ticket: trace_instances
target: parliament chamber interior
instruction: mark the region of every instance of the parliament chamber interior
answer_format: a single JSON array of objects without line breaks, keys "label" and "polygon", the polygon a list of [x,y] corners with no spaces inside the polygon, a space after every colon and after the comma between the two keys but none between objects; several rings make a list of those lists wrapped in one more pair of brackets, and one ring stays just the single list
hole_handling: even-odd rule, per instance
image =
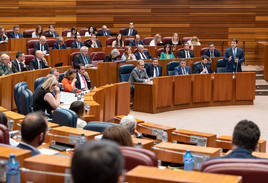
[{"label": "parliament chamber interior", "polygon": [[115,183],[119,182],[138,183],[255,183],[268,183],[268,157],[266,143],[268,136],[268,129],[265,123],[268,119],[268,1],[264,0],[201,0],[37,0],[1,0],[0,6],[0,182],[15,183],[23,182],[28,183],[59,183],[70,182]]}]

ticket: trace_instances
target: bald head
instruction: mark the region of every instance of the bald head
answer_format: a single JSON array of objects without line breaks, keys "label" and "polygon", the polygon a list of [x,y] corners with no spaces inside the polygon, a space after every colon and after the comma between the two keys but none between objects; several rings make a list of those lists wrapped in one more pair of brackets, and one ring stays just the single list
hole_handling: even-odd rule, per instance
[{"label": "bald head", "polygon": [[45,36],[41,36],[40,38],[40,42],[42,45],[46,43],[46,37]]},{"label": "bald head", "polygon": [[35,54],[36,58],[41,59],[42,59],[44,54],[43,53],[41,50],[36,50]]}]

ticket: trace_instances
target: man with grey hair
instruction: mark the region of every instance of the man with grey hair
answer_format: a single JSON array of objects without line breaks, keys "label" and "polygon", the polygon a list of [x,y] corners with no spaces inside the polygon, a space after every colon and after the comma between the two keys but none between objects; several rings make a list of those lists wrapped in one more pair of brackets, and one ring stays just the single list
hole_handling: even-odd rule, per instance
[{"label": "man with grey hair", "polygon": [[92,66],[92,63],[88,54],[88,47],[84,46],[83,45],[80,49],[80,54],[75,55],[74,59],[73,63],[74,61],[74,68],[77,68],[79,64],[81,64],[88,68],[88,67]]},{"label": "man with grey hair", "polygon": [[131,83],[132,85],[135,82],[145,82],[148,78],[148,76],[145,68],[144,67],[144,61],[142,60],[138,60],[137,64],[137,68],[136,66],[132,71],[130,75],[129,80]]},{"label": "man with grey hair", "polygon": [[144,46],[142,45],[138,45],[137,49],[139,50],[135,53],[135,55],[137,60],[143,60],[152,59],[152,57],[150,53],[148,51],[144,50]]},{"label": "man with grey hair", "polygon": [[39,41],[35,43],[34,48],[35,53],[38,49],[39,50],[41,51],[45,54],[49,54],[49,47],[46,41],[46,37],[45,36],[41,36]]},{"label": "man with grey hair", "polygon": [[139,133],[136,129],[137,123],[135,118],[131,115],[126,115],[128,116],[125,116],[121,119],[120,124],[122,126],[126,128],[127,128],[131,135],[135,135],[135,137],[140,138],[142,138],[142,134]]},{"label": "man with grey hair", "polygon": [[66,45],[65,45],[63,37],[59,36],[61,37],[57,37],[57,41],[55,44],[54,42],[53,49],[66,49]]},{"label": "man with grey hair", "polygon": [[10,60],[10,57],[6,54],[2,54],[0,57],[0,76],[9,74],[13,73],[11,67],[12,69],[12,64]]},{"label": "man with grey hair", "polygon": [[104,60],[104,62],[112,62],[118,60],[116,59],[120,57],[120,53],[118,49],[113,49],[111,52],[111,54],[106,56]]}]

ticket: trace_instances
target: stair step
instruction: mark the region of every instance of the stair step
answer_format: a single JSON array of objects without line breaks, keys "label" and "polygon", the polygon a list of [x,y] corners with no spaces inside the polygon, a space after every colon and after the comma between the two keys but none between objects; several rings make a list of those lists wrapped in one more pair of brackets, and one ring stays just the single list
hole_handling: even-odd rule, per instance
[{"label": "stair step", "polygon": [[268,90],[268,85],[256,85],[256,89],[259,90]]},{"label": "stair step", "polygon": [[256,75],[256,80],[260,80],[264,79],[264,76],[262,75]]},{"label": "stair step", "polygon": [[255,93],[255,95],[260,96],[268,96],[268,90],[262,91],[264,90],[259,91],[261,90],[256,90]]},{"label": "stair step", "polygon": [[242,72],[256,72],[256,74],[264,74],[264,71],[262,70],[257,70],[259,71],[253,70],[251,71],[249,70],[245,71]]}]

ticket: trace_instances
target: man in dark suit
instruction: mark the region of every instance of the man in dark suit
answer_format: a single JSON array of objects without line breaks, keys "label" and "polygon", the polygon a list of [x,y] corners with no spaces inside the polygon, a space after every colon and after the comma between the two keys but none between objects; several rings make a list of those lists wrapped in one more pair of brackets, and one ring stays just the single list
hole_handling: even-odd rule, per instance
[{"label": "man in dark suit", "polygon": [[209,49],[206,49],[203,54],[204,55],[206,55],[210,58],[219,57],[221,56],[220,51],[216,49],[213,42],[209,42],[211,43],[208,43]]},{"label": "man in dark suit", "polygon": [[90,63],[92,63],[88,54],[88,48],[86,46],[82,46],[84,47],[81,47],[80,52],[80,54],[75,55],[73,63],[74,64],[74,68],[77,68],[79,64],[81,64],[85,66],[86,68],[92,66],[92,64]]},{"label": "man in dark suit", "polygon": [[12,62],[12,69],[13,73],[27,71],[27,68],[25,64],[25,57],[24,53],[19,51],[19,52],[16,53],[16,60],[15,58]]},{"label": "man in dark suit", "polygon": [[40,39],[40,41],[36,42],[34,46],[34,52],[36,52],[38,50],[42,51],[44,54],[49,54],[49,47],[46,41],[46,37],[45,36],[41,36]]},{"label": "man in dark suit", "polygon": [[152,58],[151,54],[147,51],[144,50],[144,46],[142,45],[138,45],[137,49],[139,50],[135,53],[136,60],[137,59],[138,60],[143,60],[152,59]]},{"label": "man in dark suit", "polygon": [[162,76],[162,66],[160,65],[159,64],[157,59],[155,58],[154,58],[151,65],[146,69],[148,76],[149,77],[157,77]]},{"label": "man in dark suit", "polygon": [[38,50],[35,53],[35,57],[32,61],[31,59],[29,66],[30,70],[35,70],[40,69],[47,68],[49,67],[47,62],[45,58],[44,57],[44,53],[42,51]]},{"label": "man in dark suit", "polygon": [[19,25],[15,25],[14,27],[13,25],[13,32],[9,33],[8,37],[11,38],[23,38],[22,34],[19,33],[20,28]]},{"label": "man in dark suit", "polygon": [[85,66],[81,64],[78,64],[77,68],[76,68],[77,70],[77,74],[76,79],[77,79],[75,83],[76,88],[82,90],[89,90],[90,88],[91,82],[88,74],[85,69]]},{"label": "man in dark suit", "polygon": [[98,36],[111,36],[111,34],[110,30],[108,30],[106,25],[103,25],[101,30],[98,31]]},{"label": "man in dark suit", "polygon": [[136,36],[134,35],[138,34],[137,30],[134,29],[134,23],[132,22],[129,23],[129,28],[125,29],[123,35],[128,36]]},{"label": "man in dark suit", "polygon": [[184,44],[184,49],[180,50],[178,54],[178,57],[181,58],[194,58],[194,52],[190,49],[190,45],[187,43]]},{"label": "man in dark suit", "polygon": [[98,40],[97,39],[95,34],[92,34],[91,39],[91,40],[86,43],[86,46],[90,48],[101,48],[102,46],[101,42]]},{"label": "man in dark suit", "polygon": [[7,43],[8,43],[8,37],[5,33],[4,27],[0,26],[0,44]]},{"label": "man in dark suit", "polygon": [[190,67],[188,66],[186,66],[186,61],[185,59],[181,59],[180,62],[180,66],[174,68],[175,72],[175,75],[187,75],[191,74]]},{"label": "man in dark suit", "polygon": [[205,74],[212,73],[211,64],[209,63],[208,62],[210,58],[208,56],[204,55],[200,58],[202,58],[202,60],[199,64],[195,65],[193,69],[193,73],[198,74]]},{"label": "man in dark suit", "polygon": [[59,36],[57,32],[56,34],[56,31],[54,25],[49,25],[48,29],[49,27],[49,31],[45,33],[45,36],[48,37],[58,37]]},{"label": "man in dark suit", "polygon": [[63,37],[57,37],[57,41],[55,44],[54,42],[53,49],[66,49],[66,46],[64,42]]},{"label": "man in dark suit", "polygon": [[21,127],[21,132],[22,142],[19,143],[17,147],[23,149],[29,150],[32,152],[32,156],[34,156],[40,154],[40,152],[37,148],[44,142],[46,136],[47,128],[47,120],[41,113],[37,112],[33,113],[31,113],[26,116],[22,122]]},{"label": "man in dark suit", "polygon": [[135,37],[135,39],[130,41],[129,46],[133,46],[144,45],[142,46],[146,45],[144,43],[140,38],[140,35],[136,34]]},{"label": "man in dark suit", "polygon": [[226,72],[242,72],[241,65],[245,60],[244,55],[244,51],[240,48],[236,47],[238,46],[238,40],[234,39],[232,39],[231,44],[231,48],[227,48],[224,55],[224,60],[226,64]]},{"label": "man in dark suit", "polygon": [[71,48],[79,48],[80,49],[83,45],[84,47],[84,43],[82,42],[81,41],[81,36],[77,35],[79,36],[75,36],[74,38],[75,40],[73,43],[72,41]]}]

